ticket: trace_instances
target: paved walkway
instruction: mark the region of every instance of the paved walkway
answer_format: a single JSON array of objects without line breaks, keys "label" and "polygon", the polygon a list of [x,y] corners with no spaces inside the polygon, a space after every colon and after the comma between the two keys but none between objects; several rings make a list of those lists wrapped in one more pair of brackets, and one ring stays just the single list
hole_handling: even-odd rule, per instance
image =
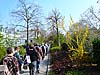
[{"label": "paved walkway", "polygon": [[[44,60],[41,60],[40,65],[40,73],[36,73],[35,71],[35,75],[46,75],[47,66],[48,62],[48,56],[49,55],[45,56]],[[24,70],[26,69],[22,69],[22,71],[25,71],[21,74],[19,75],[29,75],[29,69]]]}]

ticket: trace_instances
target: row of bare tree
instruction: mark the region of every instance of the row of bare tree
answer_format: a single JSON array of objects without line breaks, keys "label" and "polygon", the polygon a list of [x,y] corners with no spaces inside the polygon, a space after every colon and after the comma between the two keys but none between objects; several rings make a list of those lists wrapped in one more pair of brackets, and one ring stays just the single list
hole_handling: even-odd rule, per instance
[{"label": "row of bare tree", "polygon": [[[33,3],[28,4],[26,0],[18,0],[20,5],[19,6],[19,7],[11,12],[13,17],[16,19],[14,20],[18,20],[17,21],[15,25],[14,23],[15,27],[20,26],[26,28],[25,30],[27,33],[27,40],[29,40],[29,32],[30,30],[35,32],[35,37],[39,38],[38,37],[40,33],[41,34],[43,35],[42,31],[43,29],[41,28],[45,27],[45,24],[44,25],[40,19],[41,17],[42,19],[42,16],[40,12],[41,12],[41,7]],[[46,25],[49,25],[49,30],[51,28],[56,31],[57,37],[59,37],[58,32],[59,32],[58,27],[58,23],[60,22],[61,18],[60,12],[56,9],[52,10],[52,13],[46,18],[47,24]],[[44,35],[45,37],[45,34]],[[27,42],[28,44],[28,41]]]}]

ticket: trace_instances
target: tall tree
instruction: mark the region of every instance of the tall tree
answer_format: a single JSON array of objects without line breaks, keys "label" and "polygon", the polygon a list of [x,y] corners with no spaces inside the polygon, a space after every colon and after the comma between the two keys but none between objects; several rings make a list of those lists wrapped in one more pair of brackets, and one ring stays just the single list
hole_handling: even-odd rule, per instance
[{"label": "tall tree", "polygon": [[100,9],[98,10],[96,10],[92,7],[89,8],[84,12],[81,14],[82,20],[81,19],[82,23],[86,23],[85,24],[87,23],[90,29],[91,28],[93,27],[100,28],[100,15],[99,17],[100,13]]},{"label": "tall tree", "polygon": [[59,24],[61,20],[61,16],[59,11],[57,9],[53,9],[55,10],[52,10],[51,16],[50,14],[47,19],[49,23],[51,23],[54,29],[56,29],[57,34],[58,46],[59,44],[59,39],[58,28],[58,24]]},{"label": "tall tree", "polygon": [[24,23],[27,29],[27,44],[28,46],[28,42],[29,38],[28,39],[29,35],[29,31],[28,33],[29,29],[29,27],[35,24],[35,19],[36,21],[39,16],[40,12],[39,13],[40,7],[39,6],[33,3],[29,4],[25,1],[27,0],[18,0],[20,5],[19,4],[19,8],[13,11],[12,14],[15,18],[16,16],[16,18],[18,21],[19,23],[19,20],[21,24],[22,22],[22,26]]}]

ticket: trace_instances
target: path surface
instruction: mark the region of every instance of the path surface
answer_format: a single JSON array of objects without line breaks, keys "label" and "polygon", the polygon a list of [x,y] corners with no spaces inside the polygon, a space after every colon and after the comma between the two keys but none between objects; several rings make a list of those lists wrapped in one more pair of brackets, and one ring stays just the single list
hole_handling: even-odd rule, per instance
[{"label": "path surface", "polygon": [[[35,71],[35,75],[46,75],[47,66],[48,62],[48,56],[49,55],[45,56],[44,60],[41,60],[40,65],[40,71],[39,72],[41,73],[36,73]],[[29,69],[24,70],[26,69],[22,69],[22,71],[25,71],[19,75],[29,75]]]}]

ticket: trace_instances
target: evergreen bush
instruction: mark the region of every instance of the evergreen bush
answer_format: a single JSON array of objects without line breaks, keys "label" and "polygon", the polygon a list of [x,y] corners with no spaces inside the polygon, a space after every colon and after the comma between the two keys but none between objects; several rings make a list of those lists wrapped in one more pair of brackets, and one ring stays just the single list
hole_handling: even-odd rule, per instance
[{"label": "evergreen bush", "polygon": [[100,59],[99,61],[100,57],[100,39],[96,38],[95,40],[94,38],[93,45],[93,57],[94,61],[97,65],[100,70]]}]

